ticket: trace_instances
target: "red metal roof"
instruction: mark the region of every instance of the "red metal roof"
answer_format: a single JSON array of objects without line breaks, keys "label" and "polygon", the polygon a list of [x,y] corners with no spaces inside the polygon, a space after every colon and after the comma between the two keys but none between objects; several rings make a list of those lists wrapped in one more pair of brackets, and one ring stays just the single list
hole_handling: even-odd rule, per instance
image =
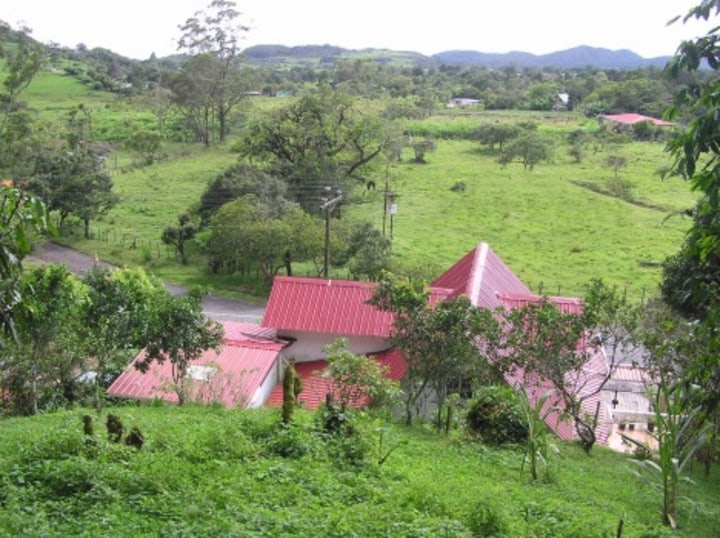
[{"label": "red metal roof", "polygon": [[628,125],[632,125],[639,122],[647,121],[657,126],[673,126],[674,123],[636,113],[624,113],[626,114],[606,115],[599,116],[603,119],[609,120],[614,122],[621,123]]},{"label": "red metal roof", "polygon": [[[299,401],[308,409],[313,410],[325,402],[326,395],[333,391],[333,384],[331,379],[322,375],[327,367],[327,362],[322,359],[313,361],[297,362],[295,366],[296,371],[303,381],[303,390],[299,396]],[[387,375],[391,380],[399,381],[404,377],[407,367],[404,357],[400,351],[394,349],[368,355],[380,363],[388,367]],[[271,407],[278,407],[282,405],[283,396],[282,385],[278,384],[269,397],[265,405]],[[361,407],[368,404],[368,397],[362,397],[350,403],[354,407]]]},{"label": "red metal roof", "polygon": [[[247,323],[224,321],[225,341],[218,354],[213,350],[208,350],[198,359],[192,362],[191,373],[195,378],[191,384],[188,401],[207,403],[220,402],[229,407],[242,406],[247,404],[270,371],[280,351],[287,344],[275,338],[275,331]],[[159,364],[154,362],[145,374],[135,368],[135,362],[145,357],[141,351],[133,361],[108,389],[108,396],[136,399],[152,399],[159,398],[171,403],[178,403],[177,395],[172,388],[172,367],[169,361]]]},{"label": "red metal roof", "polygon": [[[490,248],[486,243],[481,243],[431,284],[435,286],[453,289],[452,296],[466,294],[474,305],[492,309],[502,305],[507,308],[522,307],[530,301],[539,301],[540,296],[532,294],[529,289]],[[567,379],[585,399],[583,403],[584,411],[593,415],[600,397],[597,392],[607,367],[602,353],[597,352],[592,354],[590,359],[576,379]],[[546,423],[561,439],[574,439],[576,436],[572,422],[560,420],[564,404],[557,393],[545,403],[543,411],[547,413]],[[506,375],[506,381],[517,389],[524,387],[532,404],[535,405],[543,394],[553,387],[547,380],[531,379],[520,369]],[[578,314],[582,312],[582,302],[579,298],[561,297],[548,297],[564,313],[574,313]],[[609,422],[601,405],[596,435],[599,443],[605,444],[609,433]],[[583,347],[584,342],[578,344]]]},{"label": "red metal roof", "polygon": [[[583,311],[583,304],[580,298],[550,296],[546,298],[559,309],[562,314],[575,314],[580,315]],[[500,298],[503,306],[509,309],[521,308],[530,303],[539,302],[543,296],[531,294],[501,294]]]},{"label": "red metal roof", "polygon": [[649,386],[656,382],[646,368],[629,364],[617,364],[613,372],[612,380],[617,381],[632,382]]},{"label": "red metal roof", "polygon": [[383,337],[389,337],[392,328],[393,317],[391,313],[381,311],[368,303],[377,285],[373,283],[343,280],[289,277],[277,276],[274,281],[261,326],[274,328],[278,330],[291,330],[344,335],[357,335]]},{"label": "red metal roof", "polygon": [[[598,351],[591,354],[588,361],[577,375],[566,375],[566,385],[583,399],[582,404],[583,413],[588,416],[594,416],[598,410],[598,420],[595,432],[597,443],[605,445],[609,436],[611,428],[611,422],[603,405],[597,406],[601,399],[600,387],[605,378],[607,370],[607,365],[603,354]],[[559,438],[566,440],[577,439],[573,421],[563,416],[565,406],[560,394],[555,390],[545,403],[541,412],[546,415],[545,422]],[[534,378],[524,373],[520,368],[506,374],[505,378],[510,385],[518,390],[524,387],[528,395],[531,405],[535,406],[541,397],[549,390],[554,390],[554,385],[547,380]]]},{"label": "red metal roof", "polygon": [[465,294],[475,306],[493,309],[503,304],[499,296],[504,293],[523,294],[530,294],[530,290],[491,249],[487,243],[480,243],[460,260],[433,282],[431,286],[453,289],[452,296]]}]

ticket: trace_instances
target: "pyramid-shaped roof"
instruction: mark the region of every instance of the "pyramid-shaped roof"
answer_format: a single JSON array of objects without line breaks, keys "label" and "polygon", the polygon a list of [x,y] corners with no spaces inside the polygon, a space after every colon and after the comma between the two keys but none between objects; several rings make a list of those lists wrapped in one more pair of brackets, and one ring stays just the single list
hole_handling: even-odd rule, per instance
[{"label": "pyramid-shaped roof", "polygon": [[527,296],[531,294],[529,289],[509,268],[485,242],[481,242],[473,249],[432,283],[432,287],[449,288],[453,290],[452,296],[466,295],[475,306],[493,309],[503,305],[502,295],[514,294]]}]

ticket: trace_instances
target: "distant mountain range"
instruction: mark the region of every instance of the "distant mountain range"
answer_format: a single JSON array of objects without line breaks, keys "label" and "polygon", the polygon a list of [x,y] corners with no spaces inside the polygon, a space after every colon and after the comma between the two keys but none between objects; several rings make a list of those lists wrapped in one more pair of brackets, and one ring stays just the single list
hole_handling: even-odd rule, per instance
[{"label": "distant mountain range", "polygon": [[543,68],[544,67],[569,68],[578,68],[591,67],[607,69],[631,69],[649,66],[663,68],[671,57],[667,56],[651,58],[644,58],[629,50],[613,50],[583,46],[541,55],[517,51],[502,53],[488,53],[464,50],[451,50],[428,56],[416,52],[375,49],[352,50],[328,45],[313,45],[289,47],[282,45],[257,45],[245,49],[244,54],[253,63],[267,64],[295,62],[304,63],[310,62],[331,63],[338,60],[362,57],[369,57],[385,63],[396,61],[410,62],[423,65],[442,64],[481,66],[492,68],[499,68],[507,66]]}]

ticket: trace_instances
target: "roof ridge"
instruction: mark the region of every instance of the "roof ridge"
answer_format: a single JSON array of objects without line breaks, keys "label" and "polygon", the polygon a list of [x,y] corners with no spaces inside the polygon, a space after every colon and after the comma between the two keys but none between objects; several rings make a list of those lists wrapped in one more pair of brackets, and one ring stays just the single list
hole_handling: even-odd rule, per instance
[{"label": "roof ridge", "polygon": [[472,272],[468,286],[467,292],[473,304],[476,304],[481,288],[486,265],[489,246],[487,242],[481,242],[475,249],[475,255],[471,270]]},{"label": "roof ridge", "polygon": [[281,276],[275,277],[287,281],[292,281],[295,283],[305,285],[322,285],[326,286],[331,285],[341,287],[341,286],[350,287],[373,287],[377,283],[366,281],[360,281],[344,279],[307,277],[294,277]]}]

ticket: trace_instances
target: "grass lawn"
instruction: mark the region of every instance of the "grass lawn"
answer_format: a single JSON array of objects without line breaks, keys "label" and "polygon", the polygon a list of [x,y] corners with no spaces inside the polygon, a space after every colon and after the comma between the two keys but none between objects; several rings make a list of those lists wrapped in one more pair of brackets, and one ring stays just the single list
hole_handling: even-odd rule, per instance
[{"label": "grass lawn", "polygon": [[[346,456],[356,453],[351,446],[325,440],[314,433],[315,418],[310,412],[300,412],[297,426],[287,431],[279,427],[279,410],[226,410],[219,407],[126,406],[108,410],[119,415],[127,427],[138,426],[146,439],[140,451],[105,441],[104,414],[97,419],[92,443],[83,440],[81,415],[88,411],[78,410],[4,420],[0,449],[0,496],[4,510],[0,511],[0,534],[32,536],[230,536],[266,537],[327,536],[449,537],[494,536],[523,537],[613,537],[620,518],[624,519],[624,538],[666,536],[659,522],[660,492],[631,474],[630,458],[596,446],[590,457],[574,445],[559,443],[559,454],[550,459],[547,476],[533,483],[518,450],[486,447],[456,432],[448,437],[421,425],[409,427],[368,418],[359,423],[362,439],[376,444],[381,428],[386,446],[397,447],[384,464],[378,466],[372,447],[365,458],[352,463]],[[668,536],[689,537],[715,535],[720,492],[714,468],[710,477],[695,472],[693,484],[683,485],[680,509],[681,530]]]},{"label": "grass lawn", "polygon": [[[677,215],[692,205],[695,197],[687,184],[677,179],[661,180],[658,173],[670,163],[662,143],[628,143],[585,148],[583,161],[575,164],[564,141],[566,133],[580,128],[593,130],[587,119],[574,114],[536,114],[510,111],[470,113],[451,111],[413,124],[414,128],[429,132],[466,133],[485,121],[532,121],[558,141],[553,161],[525,171],[519,162],[502,167],[496,162],[497,154],[468,141],[437,141],[437,150],[427,155],[427,164],[413,164],[408,149],[403,162],[389,168],[389,187],[396,195],[398,211],[392,220],[394,269],[434,278],[483,240],[535,291],[551,294],[582,295],[589,279],[601,278],[626,290],[633,299],[655,294],[661,275],[659,264],[679,248],[690,222]],[[168,144],[162,149],[168,157],[147,168],[130,168],[132,156],[122,151],[120,143],[132,130],[153,124],[153,117],[128,99],[90,90],[75,79],[58,73],[42,71],[23,95],[44,118],[56,120],[81,103],[92,121],[92,133],[102,139],[114,139],[115,152],[108,163],[120,202],[109,214],[90,224],[93,238],[86,241],[76,229],[58,241],[117,265],[142,265],[161,278],[180,284],[204,287],[218,293],[247,299],[267,293],[267,286],[247,278],[211,275],[194,245],[189,245],[190,265],[180,265],[173,250],[159,240],[165,227],[175,224],[179,215],[196,205],[209,180],[238,159],[228,146],[207,148],[191,144]],[[375,177],[379,190],[374,193],[359,191],[349,196],[342,218],[370,221],[382,229],[384,170]],[[604,164],[609,155],[623,156],[628,164],[616,172]],[[248,112],[266,109],[271,102],[262,99],[247,102]],[[298,274],[317,275],[316,266],[298,264]],[[620,183],[627,190],[625,199],[608,195]],[[346,270],[335,270],[334,277],[348,277]],[[390,223],[386,218],[385,227],[389,235]]]}]

